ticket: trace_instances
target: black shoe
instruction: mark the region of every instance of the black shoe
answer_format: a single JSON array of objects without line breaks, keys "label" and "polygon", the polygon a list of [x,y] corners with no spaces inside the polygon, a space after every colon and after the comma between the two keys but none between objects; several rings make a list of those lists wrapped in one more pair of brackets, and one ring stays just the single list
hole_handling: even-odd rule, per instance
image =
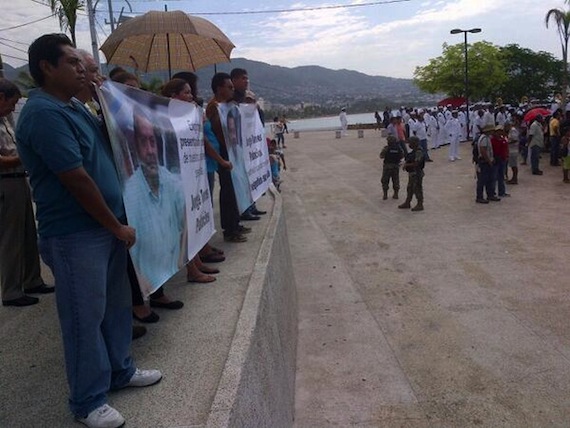
[{"label": "black shoe", "polygon": [[239,225],[238,228],[238,233],[242,234],[246,234],[251,233],[252,229],[248,227],[241,225]]},{"label": "black shoe", "polygon": [[40,299],[33,297],[25,295],[21,297],[16,299],[8,300],[3,300],[2,302],[3,306],[10,306],[21,307],[33,305],[38,303]]},{"label": "black shoe", "polygon": [[503,194],[500,194],[499,197],[510,197],[511,195],[507,193]]},{"label": "black shoe", "polygon": [[224,237],[224,241],[228,242],[239,243],[245,242],[247,241],[247,237],[242,234],[235,232],[237,233],[225,234]]},{"label": "black shoe", "polygon": [[150,301],[150,306],[156,308],[161,308],[175,310],[181,309],[184,305],[183,302],[176,300],[165,303],[151,298]]},{"label": "black shoe", "polygon": [[482,198],[477,198],[476,201],[476,203],[487,204],[490,202],[486,199]]},{"label": "black shoe", "polygon": [[159,315],[152,311],[151,312],[148,316],[142,317],[142,318],[133,313],[133,317],[137,320],[144,323],[154,323],[158,322],[160,318]]},{"label": "black shoe", "polygon": [[533,174],[531,175],[543,175],[543,171],[539,170],[531,173]]},{"label": "black shoe", "polygon": [[49,287],[44,283],[41,284],[41,285],[28,289],[25,290],[26,293],[33,294],[47,294],[52,293],[55,291],[55,287]]},{"label": "black shoe", "polygon": [[433,160],[431,159],[426,159],[426,162],[433,162]]},{"label": "black shoe", "polygon": [[501,199],[495,196],[488,198],[489,201],[497,202],[501,200]]},{"label": "black shoe", "polygon": [[245,221],[253,221],[260,220],[260,217],[258,216],[247,213],[240,215],[240,220]]},{"label": "black shoe", "polygon": [[132,329],[132,340],[138,339],[139,338],[143,336],[147,333],[147,331],[146,327],[142,326],[133,326]]},{"label": "black shoe", "polygon": [[252,210],[251,214],[256,215],[254,216],[264,215],[268,212],[260,210],[257,209],[253,209],[255,210]]}]

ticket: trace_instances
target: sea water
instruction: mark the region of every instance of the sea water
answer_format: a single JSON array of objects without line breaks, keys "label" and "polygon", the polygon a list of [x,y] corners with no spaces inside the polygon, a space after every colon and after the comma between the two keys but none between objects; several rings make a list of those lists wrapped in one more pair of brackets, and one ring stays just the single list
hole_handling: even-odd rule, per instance
[{"label": "sea water", "polygon": [[[335,116],[323,117],[318,118],[289,120],[287,125],[289,132],[300,131],[311,131],[334,130],[341,130],[339,115]],[[376,124],[374,113],[363,113],[361,114],[351,114],[347,115],[348,123],[350,125],[363,124]],[[268,131],[272,128],[269,122],[266,127]]]}]

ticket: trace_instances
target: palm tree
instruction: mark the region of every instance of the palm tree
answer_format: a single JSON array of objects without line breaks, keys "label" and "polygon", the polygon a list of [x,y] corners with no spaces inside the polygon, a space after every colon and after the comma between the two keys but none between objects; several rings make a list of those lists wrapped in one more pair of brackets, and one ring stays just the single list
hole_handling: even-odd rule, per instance
[{"label": "palm tree", "polygon": [[84,0],[48,0],[49,5],[53,13],[57,15],[59,20],[61,29],[65,31],[69,30],[73,44],[76,46],[76,33],[75,29],[77,20],[77,10],[84,10],[85,3]]},{"label": "palm tree", "polygon": [[[548,29],[549,22],[553,20],[557,27],[562,49],[562,57],[564,66],[563,75],[562,101],[563,105],[563,108],[566,103],[566,98],[568,83],[568,45],[570,37],[570,11],[565,11],[561,9],[550,9],[545,16],[545,24]],[[565,3],[570,4],[570,0],[566,0]]]}]

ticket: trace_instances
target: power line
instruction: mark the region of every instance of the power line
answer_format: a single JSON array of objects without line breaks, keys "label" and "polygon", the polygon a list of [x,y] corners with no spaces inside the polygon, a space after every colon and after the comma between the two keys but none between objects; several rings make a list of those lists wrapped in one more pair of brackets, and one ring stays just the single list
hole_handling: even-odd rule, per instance
[{"label": "power line", "polygon": [[[304,7],[285,9],[257,10],[247,11],[213,12],[192,12],[193,15],[202,15],[206,16],[211,15],[244,15],[263,14],[286,13],[309,11],[327,10],[336,9],[342,9],[373,6],[409,2],[414,0],[381,0],[377,1],[345,5],[335,5],[312,7]],[[136,15],[147,13],[148,11],[143,12],[137,11],[129,11],[128,14],[138,14]],[[97,10],[101,12],[108,12],[108,10],[102,9]]]},{"label": "power line", "polygon": [[53,17],[56,14],[51,14],[47,16],[36,20],[25,23],[10,27],[8,27],[0,29],[0,31],[5,31],[19,28],[36,23]]},{"label": "power line", "polygon": [[0,40],[0,45],[3,45],[11,49],[13,49],[27,54],[28,53],[27,51],[10,45]]},{"label": "power line", "polygon": [[19,44],[28,47],[30,45],[27,43],[22,42],[10,39],[4,37],[0,37],[0,40],[5,40],[3,41]]},{"label": "power line", "polygon": [[15,56],[10,55],[8,54],[2,53],[1,55],[5,57],[7,57],[19,60],[26,61],[27,63],[28,59],[27,59]]}]

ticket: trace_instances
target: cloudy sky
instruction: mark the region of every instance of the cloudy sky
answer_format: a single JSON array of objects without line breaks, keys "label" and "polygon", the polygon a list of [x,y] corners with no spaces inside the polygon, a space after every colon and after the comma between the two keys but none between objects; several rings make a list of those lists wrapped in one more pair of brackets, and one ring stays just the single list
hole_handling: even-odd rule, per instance
[{"label": "cloudy sky", "polygon": [[[428,60],[441,54],[443,43],[455,44],[463,41],[462,35],[450,35],[449,31],[454,28],[466,29],[480,27],[483,33],[468,35],[472,42],[484,40],[500,46],[512,43],[537,51],[542,50],[561,56],[560,44],[556,30],[552,25],[547,30],[544,23],[546,12],[552,8],[566,8],[563,0],[312,0],[299,1],[279,0],[270,1],[250,0],[233,1],[219,0],[168,1],[131,0],[127,1],[113,1],[112,8],[116,13],[122,9],[135,15],[150,10],[179,10],[204,17],[217,25],[237,45],[231,57],[241,57],[283,66],[318,65],[333,69],[351,69],[372,75],[411,78],[415,67],[427,64]],[[0,22],[0,52],[5,62],[15,66],[23,65],[28,45],[43,33],[60,31],[58,20],[50,16],[50,9],[41,3],[47,0],[3,0]],[[97,30],[100,45],[110,33],[108,0],[100,0],[97,5]],[[82,12],[77,19],[78,46],[90,50],[91,43],[86,13]]]}]

